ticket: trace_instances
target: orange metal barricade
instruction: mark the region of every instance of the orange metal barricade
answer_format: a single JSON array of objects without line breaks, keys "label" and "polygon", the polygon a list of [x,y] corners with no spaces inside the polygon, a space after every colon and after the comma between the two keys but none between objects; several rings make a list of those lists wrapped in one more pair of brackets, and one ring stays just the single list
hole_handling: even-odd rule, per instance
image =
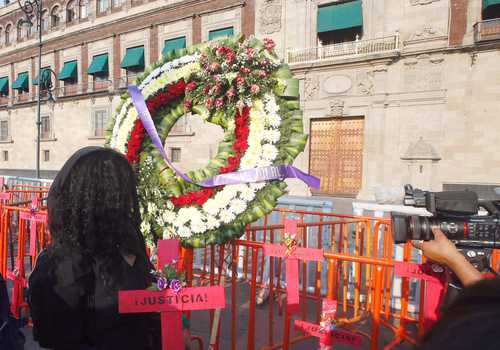
[{"label": "orange metal barricade", "polygon": [[[372,349],[392,349],[402,342],[415,344],[424,331],[424,314],[418,311],[423,310],[425,284],[405,278],[394,280],[393,273],[395,256],[391,232],[390,220],[382,218],[362,217],[286,209],[279,208],[274,211],[274,222],[271,215],[264,218],[260,223],[247,227],[245,235],[241,238],[225,245],[211,246],[199,250],[183,249],[182,254],[188,285],[206,284],[213,285],[228,280],[229,315],[222,317],[216,349],[289,349],[311,337],[295,332],[292,328],[294,318],[316,323],[320,321],[321,301],[324,297],[338,301],[338,322],[351,331],[363,335],[365,347]],[[20,212],[29,210],[29,199],[33,196],[43,199],[48,188],[21,186],[6,190],[13,194],[11,201],[0,205],[0,273],[16,277],[14,285],[16,297],[12,302],[12,309],[18,317],[20,310],[27,307],[23,299],[23,287],[28,269],[34,265],[34,259],[25,263],[28,226],[24,220],[20,220]],[[301,262],[300,278],[301,282],[299,314],[291,316],[283,305],[286,291],[284,284],[284,262],[282,258],[265,257],[262,250],[263,244],[280,242],[283,235],[283,220],[287,217],[297,218],[300,245],[324,250],[325,262]],[[262,289],[266,289],[269,295],[265,321],[259,321],[255,295]],[[248,315],[244,325],[239,325],[238,314],[241,310],[239,288],[244,288],[251,296],[245,300],[245,311]],[[50,238],[45,225],[39,225],[37,232],[38,249],[44,248]],[[418,262],[418,256],[412,256],[412,247],[408,244],[403,247],[402,261]],[[223,345],[220,338],[221,328],[230,334],[229,345]],[[496,269],[500,254],[496,250],[491,263]],[[389,341],[380,348],[380,335],[383,331]],[[13,251],[9,247],[10,237],[18,243]],[[8,262],[13,252],[16,259],[14,266]],[[203,347],[203,337],[193,337]],[[210,329],[215,315],[210,311]],[[194,257],[198,252],[200,256],[197,264]],[[412,299],[420,293],[420,300]],[[242,326],[244,330],[243,338],[241,332]]]}]

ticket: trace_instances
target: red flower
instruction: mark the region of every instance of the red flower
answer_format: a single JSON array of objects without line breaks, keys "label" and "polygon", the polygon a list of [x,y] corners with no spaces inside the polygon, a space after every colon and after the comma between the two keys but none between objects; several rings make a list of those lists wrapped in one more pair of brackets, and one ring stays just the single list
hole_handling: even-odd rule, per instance
[{"label": "red flower", "polygon": [[213,107],[214,103],[214,102],[213,98],[207,98],[205,102],[205,106],[209,109],[211,109]]},{"label": "red flower", "polygon": [[236,96],[236,91],[233,87],[229,89],[226,94],[229,98],[231,98],[235,96]]},{"label": "red flower", "polygon": [[225,60],[228,64],[229,63],[233,62],[236,57],[235,53],[231,50],[226,53],[226,57]]},{"label": "red flower", "polygon": [[241,66],[240,71],[245,74],[249,74],[251,71],[251,69],[247,67],[242,67]]},{"label": "red flower", "polygon": [[190,92],[196,89],[197,85],[198,84],[194,81],[190,81],[186,86],[186,91]]}]

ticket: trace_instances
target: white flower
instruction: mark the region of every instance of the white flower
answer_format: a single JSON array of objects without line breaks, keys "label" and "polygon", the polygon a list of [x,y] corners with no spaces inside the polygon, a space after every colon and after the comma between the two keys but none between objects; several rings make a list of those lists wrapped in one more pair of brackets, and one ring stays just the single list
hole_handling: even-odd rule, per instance
[{"label": "white flower", "polygon": [[271,129],[269,130],[265,130],[264,133],[264,139],[272,143],[276,143],[279,142],[281,135],[279,130],[275,129]]},{"label": "white flower", "polygon": [[280,126],[281,122],[281,118],[279,115],[275,114],[269,114],[266,119],[267,119],[267,124],[271,126],[276,128]]},{"label": "white flower", "polygon": [[230,205],[228,209],[232,212],[237,215],[241,213],[246,210],[246,204],[244,200],[240,199],[234,199],[230,204]]},{"label": "white flower", "polygon": [[207,220],[206,225],[209,230],[214,229],[220,226],[220,224],[218,220],[213,216],[209,215],[211,216],[207,216]]},{"label": "white flower", "polygon": [[176,222],[180,224],[180,225],[177,226],[181,226],[188,222],[191,218],[192,213],[190,209],[191,208],[181,208],[178,212]]},{"label": "white flower", "polygon": [[258,161],[257,166],[260,167],[264,167],[271,166],[272,164],[272,162],[268,160],[264,159],[262,159]]},{"label": "white flower", "polygon": [[190,237],[191,233],[190,229],[189,228],[185,226],[182,226],[178,228],[176,232],[179,237],[185,238]]},{"label": "white flower", "polygon": [[255,155],[245,155],[245,157],[241,160],[240,167],[242,169],[250,169],[254,167],[256,167],[255,166],[259,160],[259,157]]},{"label": "white flower", "polygon": [[143,234],[148,235],[150,232],[150,227],[151,229],[149,222],[145,221],[142,221],[141,226],[140,224],[140,229]]},{"label": "white flower", "polygon": [[277,157],[278,153],[278,151],[276,147],[270,144],[265,144],[262,148],[262,155],[264,159],[271,160],[271,161],[275,159]]},{"label": "white flower", "polygon": [[175,221],[176,217],[175,212],[168,210],[164,210],[162,214],[162,218],[165,223],[171,224]]},{"label": "white flower", "polygon": [[245,189],[241,191],[240,198],[248,202],[254,199],[255,197],[255,190],[248,185],[247,185]]},{"label": "white flower", "polygon": [[175,236],[175,232],[173,228],[169,226],[165,228],[164,227],[163,234],[163,239],[168,239],[174,236]]},{"label": "white flower", "polygon": [[171,201],[167,201],[166,204],[166,208],[169,210],[173,210],[174,208],[174,206],[172,202]]},{"label": "white flower", "polygon": [[201,221],[196,221],[191,224],[191,229],[193,233],[203,233],[207,231],[207,226]]},{"label": "white flower", "polygon": [[250,188],[252,188],[252,190],[257,191],[265,187],[266,185],[266,183],[264,182],[256,182],[258,183],[253,183],[249,184]]},{"label": "white flower", "polygon": [[228,224],[232,222],[234,220],[235,216],[232,212],[226,209],[225,209],[221,211],[220,215],[219,215],[222,222]]},{"label": "white flower", "polygon": [[279,106],[276,102],[275,98],[271,95],[267,94],[264,98],[265,98],[265,110],[269,113],[274,114],[278,112],[279,110]]},{"label": "white flower", "polygon": [[203,210],[207,213],[211,215],[217,215],[218,211],[219,213],[220,208],[217,202],[213,199],[209,199],[204,203],[203,208]]}]

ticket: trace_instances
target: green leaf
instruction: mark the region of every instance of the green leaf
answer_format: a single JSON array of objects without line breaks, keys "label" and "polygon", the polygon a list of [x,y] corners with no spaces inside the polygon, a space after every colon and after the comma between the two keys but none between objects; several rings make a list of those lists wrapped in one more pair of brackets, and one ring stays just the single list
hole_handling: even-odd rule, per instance
[{"label": "green leaf", "polygon": [[203,105],[196,105],[192,107],[192,111],[196,114],[200,116],[203,120],[207,120],[209,116],[209,112],[207,108]]}]

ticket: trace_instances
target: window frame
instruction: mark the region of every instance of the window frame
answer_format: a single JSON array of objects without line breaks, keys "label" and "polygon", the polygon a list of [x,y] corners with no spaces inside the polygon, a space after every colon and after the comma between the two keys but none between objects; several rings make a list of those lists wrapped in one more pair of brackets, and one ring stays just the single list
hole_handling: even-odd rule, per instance
[{"label": "window frame", "polygon": [[[51,114],[41,115],[40,120],[41,124],[40,125],[40,140],[52,140],[54,139],[53,126],[53,119],[51,115],[49,115]],[[44,120],[45,120],[48,119],[48,124],[49,128],[48,133],[44,133]]]},{"label": "window frame", "polygon": [[[97,107],[92,110],[91,121],[90,134],[90,138],[93,139],[101,139],[105,138],[106,127],[108,122],[109,122],[110,114],[109,108],[103,108]],[[97,121],[98,115],[103,113],[104,115],[105,113],[105,119],[103,119],[102,124],[102,135],[98,135],[97,132],[98,128],[97,127]]]}]

